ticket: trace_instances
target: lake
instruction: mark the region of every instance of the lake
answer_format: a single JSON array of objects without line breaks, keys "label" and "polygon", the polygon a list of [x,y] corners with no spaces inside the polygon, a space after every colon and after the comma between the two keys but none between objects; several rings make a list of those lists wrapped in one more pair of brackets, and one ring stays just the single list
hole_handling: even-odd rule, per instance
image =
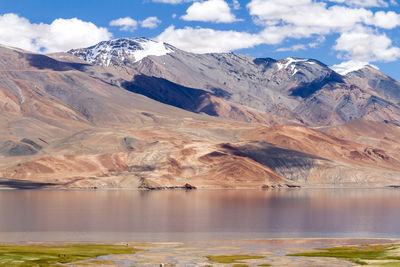
[{"label": "lake", "polygon": [[379,237],[400,238],[400,190],[396,189],[288,189],[286,190],[222,190],[160,191],[135,191],[131,190],[89,191],[44,190],[0,191],[0,242],[35,241],[94,241],[98,242],[115,241],[175,241],[219,239],[258,238],[373,238]]}]

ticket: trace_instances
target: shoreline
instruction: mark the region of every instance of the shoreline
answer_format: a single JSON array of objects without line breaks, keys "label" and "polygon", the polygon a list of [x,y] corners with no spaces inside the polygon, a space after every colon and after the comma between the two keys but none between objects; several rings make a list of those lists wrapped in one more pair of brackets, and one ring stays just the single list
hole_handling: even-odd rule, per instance
[{"label": "shoreline", "polygon": [[[41,248],[45,251],[49,248],[53,249],[79,245],[88,247],[101,245],[131,248],[136,251],[129,254],[103,254],[99,256],[72,263],[72,266],[124,266],[128,263],[135,266],[234,266],[234,264],[242,264],[242,266],[357,266],[355,259],[346,259],[329,256],[323,257],[304,257],[300,254],[317,253],[334,248],[358,247],[367,249],[386,248],[394,248],[399,249],[400,239],[360,238],[281,238],[277,239],[242,239],[175,242],[32,242],[0,244],[4,247],[18,248],[22,246],[33,247],[37,250]],[[368,260],[366,265],[378,263],[385,261]]]},{"label": "shoreline", "polygon": [[265,188],[200,188],[185,188],[181,187],[165,188],[150,189],[132,188],[53,188],[49,187],[35,188],[20,188],[4,187],[0,187],[0,191],[130,191],[147,192],[178,191],[176,192],[185,191],[207,191],[205,190],[214,191],[243,191],[247,190],[252,191],[264,191],[268,192],[277,191],[301,190],[320,189],[351,189],[355,190],[372,189],[400,189],[400,185],[388,185],[384,186],[361,187],[349,186],[334,186],[330,187],[328,186],[324,187],[314,186],[285,187]]},{"label": "shoreline", "polygon": [[400,243],[400,237],[396,238],[380,237],[362,237],[358,238],[346,237],[336,237],[332,238],[318,237],[302,237],[296,238],[284,237],[279,238],[259,238],[227,239],[204,240],[186,241],[143,241],[139,240],[123,241],[59,241],[28,241],[6,242],[0,241],[0,245],[18,245],[16,244],[25,245],[39,244],[46,245],[58,245],[81,244],[105,244],[109,245],[116,244],[114,245],[127,244],[174,244],[214,242],[217,243],[242,242],[297,242],[299,241],[307,243],[308,242],[320,241],[329,243],[336,242],[365,242],[378,241],[390,243]]}]

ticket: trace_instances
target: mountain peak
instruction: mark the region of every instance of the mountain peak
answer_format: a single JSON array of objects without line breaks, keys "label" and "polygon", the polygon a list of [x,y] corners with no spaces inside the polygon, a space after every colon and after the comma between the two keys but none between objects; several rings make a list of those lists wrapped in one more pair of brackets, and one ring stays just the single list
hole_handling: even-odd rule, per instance
[{"label": "mountain peak", "polygon": [[310,59],[289,57],[285,59],[281,59],[277,61],[276,60],[277,71],[285,70],[285,71],[289,72],[292,76],[304,69],[304,67],[309,69],[310,71],[313,67],[317,67],[318,69],[327,67],[325,65],[316,60]]},{"label": "mountain peak", "polygon": [[149,39],[141,37],[139,38],[120,38],[107,41],[103,41],[93,46],[79,49],[73,49],[68,52],[92,64],[104,66],[120,66],[132,64],[142,59],[147,56],[160,56],[165,55],[174,51],[173,47],[162,42],[159,42]]},{"label": "mountain peak", "polygon": [[332,69],[338,73],[342,75],[347,75],[353,72],[356,72],[361,70],[366,69],[374,70],[375,71],[380,69],[378,67],[368,63],[368,62],[348,61],[349,62],[344,62],[340,64],[331,66]]}]

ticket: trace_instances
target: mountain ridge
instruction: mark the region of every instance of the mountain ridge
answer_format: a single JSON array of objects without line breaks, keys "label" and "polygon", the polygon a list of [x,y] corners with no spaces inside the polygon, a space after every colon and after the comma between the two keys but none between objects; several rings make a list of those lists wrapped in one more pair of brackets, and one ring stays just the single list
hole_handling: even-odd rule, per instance
[{"label": "mountain ridge", "polygon": [[[3,185],[18,180],[55,188],[131,188],[140,189],[185,188],[255,188],[359,186],[364,187],[400,184],[400,159],[399,148],[400,132],[396,89],[397,83],[378,71],[366,69],[347,76],[338,76],[323,63],[313,60],[291,58],[282,60],[258,59],[232,53],[212,54],[193,54],[178,49],[161,56],[148,55],[137,61],[135,57],[126,64],[121,60],[112,61],[121,65],[90,64],[69,53],[59,53],[44,55],[0,47],[0,178]],[[390,84],[382,88],[382,79]],[[372,131],[376,127],[383,131]]]},{"label": "mountain ridge", "polygon": [[[112,67],[122,68],[129,74],[122,83],[126,88],[168,104],[172,103],[166,99],[165,92],[174,90],[177,85],[196,91],[201,90],[209,94],[220,101],[232,103],[283,118],[287,121],[313,126],[321,126],[345,123],[353,119],[366,118],[382,121],[400,122],[399,91],[400,83],[383,74],[374,68],[368,66],[344,76],[337,73],[326,65],[315,59],[288,58],[280,60],[268,58],[257,58],[231,53],[219,53],[197,54],[186,52],[173,47],[174,52],[159,56],[150,55],[131,64],[124,64]],[[386,83],[388,88],[377,92],[378,85],[365,86],[374,77],[366,75],[353,78],[358,73],[368,71],[375,76],[376,83]],[[206,98],[202,97],[190,100],[199,103],[194,106],[209,106],[209,115],[218,116],[215,112],[219,108],[202,102]],[[165,85],[157,86],[158,82],[152,82],[151,88],[142,81],[155,79],[165,80],[171,83],[171,87],[168,91]],[[174,94],[175,102],[185,102],[186,91],[180,95]],[[193,112],[199,112],[198,108],[185,107],[183,108]],[[246,121],[252,121],[251,117],[241,116]],[[340,110],[344,108],[348,110],[345,115]],[[120,43],[131,39],[119,39]],[[392,90],[389,94],[382,91],[386,90]],[[239,118],[236,114],[231,118]]]}]

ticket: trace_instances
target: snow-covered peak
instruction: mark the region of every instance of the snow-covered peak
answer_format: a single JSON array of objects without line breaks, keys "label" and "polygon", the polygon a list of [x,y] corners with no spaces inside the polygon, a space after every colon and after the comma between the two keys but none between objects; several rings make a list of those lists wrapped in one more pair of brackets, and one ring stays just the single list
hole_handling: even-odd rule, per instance
[{"label": "snow-covered peak", "polygon": [[295,74],[299,71],[297,67],[296,69],[296,64],[299,63],[307,63],[311,65],[317,64],[316,63],[316,62],[312,60],[306,59],[301,59],[289,57],[289,58],[284,59],[276,62],[277,68],[278,71],[283,70],[289,70],[293,76]]},{"label": "snow-covered peak", "polygon": [[118,66],[129,63],[133,63],[141,60],[147,56],[162,56],[167,54],[173,52],[173,48],[165,43],[159,42],[145,38],[121,38],[108,41],[104,41],[87,48],[69,50],[68,52],[92,64],[107,66]]},{"label": "snow-covered peak", "polygon": [[378,67],[368,63],[369,62],[350,61],[346,61],[348,62],[343,62],[343,63],[331,66],[331,69],[342,75],[346,75],[349,73],[354,72],[360,70],[364,68],[368,68],[369,67],[379,70],[379,68]]}]

